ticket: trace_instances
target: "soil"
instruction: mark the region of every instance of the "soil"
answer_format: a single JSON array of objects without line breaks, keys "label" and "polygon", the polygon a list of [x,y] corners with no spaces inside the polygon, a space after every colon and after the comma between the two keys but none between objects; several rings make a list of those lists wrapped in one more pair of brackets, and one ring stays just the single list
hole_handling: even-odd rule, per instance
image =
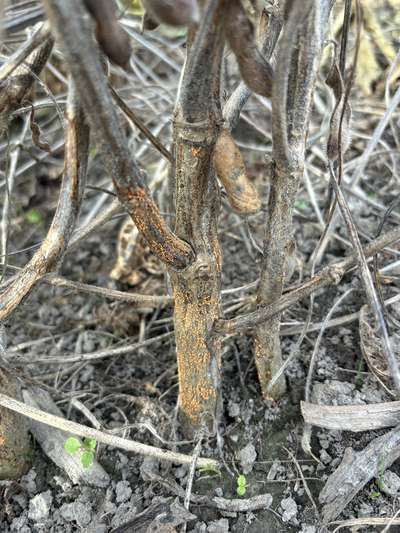
[{"label": "soil", "polygon": [[[211,438],[205,440],[202,449],[204,455],[219,458],[221,452],[227,467],[219,475],[199,471],[194,478],[193,494],[237,498],[237,476],[243,473],[246,477],[246,498],[268,492],[273,498],[271,507],[263,511],[243,513],[226,513],[192,503],[190,510],[196,518],[188,523],[188,532],[308,532],[319,531],[319,519],[298,472],[299,464],[315,503],[326,479],[339,463],[347,446],[360,449],[376,436],[376,432],[360,435],[314,429],[312,442],[313,452],[320,460],[319,464],[303,453],[300,444],[303,428],[299,407],[303,394],[308,363],[317,333],[309,333],[300,354],[287,371],[288,393],[281,401],[267,404],[261,400],[249,336],[242,335],[227,344],[223,364],[223,387],[224,409],[218,442]],[[97,459],[111,477],[110,485],[103,489],[73,484],[36,446],[33,467],[19,482],[2,482],[2,500],[1,531],[28,533],[110,532],[157,503],[171,504],[177,494],[149,478],[148,469],[185,489],[188,473],[188,467],[162,464],[118,450],[101,446],[97,453]],[[179,426],[174,423],[177,394],[177,380],[173,341],[153,345],[134,354],[66,368],[62,365],[26,364],[22,370],[24,375],[47,388],[65,414],[84,424],[89,423],[80,413],[69,408],[70,399],[78,396],[105,428],[133,425],[126,436],[154,445],[161,443],[142,427],[149,422],[165,440],[179,440]],[[143,319],[149,325],[148,337],[172,328],[170,307],[148,313],[141,313],[133,306],[105,301],[97,297],[56,289],[42,284],[18,310],[7,327],[8,347],[35,340],[39,342],[20,351],[26,355],[50,355],[89,352],[131,342],[138,335],[138,322]],[[315,400],[321,403],[377,403],[390,399],[363,364],[359,347],[358,326],[357,322],[327,331],[319,354],[313,387]],[[106,225],[101,236],[91,236],[76,253],[66,257],[62,272],[67,278],[100,285],[114,286],[108,275],[113,267],[119,221]],[[237,230],[221,233],[225,265],[223,287],[240,286],[257,279],[257,259],[252,262]],[[398,499],[383,493],[374,481],[368,485],[346,509],[342,517],[390,515],[396,510]],[[356,290],[346,304],[346,314],[358,309],[365,302],[358,281],[349,275],[339,289],[329,289],[315,299],[313,321],[322,321],[332,301],[352,284]],[[305,304],[301,305],[283,317],[282,321],[305,319],[307,311]],[[297,336],[284,336],[283,353],[289,354]],[[222,227],[231,225],[233,214],[223,213],[221,220]],[[400,476],[400,465],[393,465],[391,472]],[[189,444],[178,449],[190,453],[194,446]],[[337,259],[342,255],[340,250],[331,250]],[[159,294],[165,293],[168,287],[160,285]],[[302,225],[297,218],[296,227],[300,233]],[[142,528],[135,531],[147,531],[148,520]]]}]

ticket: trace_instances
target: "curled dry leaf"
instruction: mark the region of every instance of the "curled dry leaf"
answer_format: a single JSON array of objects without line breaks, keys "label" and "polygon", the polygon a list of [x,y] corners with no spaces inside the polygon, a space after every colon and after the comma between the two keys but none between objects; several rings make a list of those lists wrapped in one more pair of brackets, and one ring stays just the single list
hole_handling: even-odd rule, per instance
[{"label": "curled dry leaf", "polygon": [[47,152],[47,153],[51,154],[51,147],[47,141],[43,141],[42,138],[41,131],[39,125],[35,121],[35,110],[33,105],[31,105],[30,122],[30,127],[32,135],[32,140],[35,146],[42,150]]},{"label": "curled dry leaf", "polygon": [[[374,317],[370,311],[368,305],[364,305],[360,311],[359,325],[360,341],[362,352],[370,370],[381,380],[386,384],[391,386],[391,375],[387,365],[387,360],[383,351],[380,337],[376,330]],[[400,348],[399,343],[393,343],[393,347],[398,358],[400,361]]]},{"label": "curled dry leaf", "polygon": [[[146,288],[151,284],[155,294],[159,287],[154,287],[153,280],[158,285],[164,272],[160,260],[154,255],[151,252],[145,241],[130,218],[127,218],[121,228],[118,239],[117,250],[117,261],[110,275],[111,278],[122,282],[132,286],[140,285],[143,290],[143,294],[147,294]],[[158,275],[158,279],[154,278]]]},{"label": "curled dry leaf", "polygon": [[272,67],[263,57],[257,46],[254,26],[249,19],[240,1],[241,0],[230,0],[225,21],[225,35],[237,59],[241,75],[243,80],[252,91],[263,96],[268,97],[272,96],[273,71]]},{"label": "curled dry leaf", "polygon": [[141,0],[148,16],[155,21],[173,26],[187,26],[200,20],[200,12],[197,0]]},{"label": "curled dry leaf", "polygon": [[[342,156],[347,150],[351,143],[351,132],[350,128],[351,114],[351,109],[347,100],[345,103],[345,93],[344,82],[338,65],[335,50],[335,57],[331,68],[326,79],[326,83],[332,90],[336,100],[336,104],[331,116],[329,133],[327,145],[327,153],[329,160],[334,161],[339,157],[339,140],[341,144],[341,150]],[[339,132],[341,120],[342,120],[340,139],[339,138]],[[341,118],[343,113],[343,119]]]},{"label": "curled dry leaf", "polygon": [[248,215],[258,212],[261,208],[261,201],[256,189],[249,180],[247,176],[243,158],[230,133],[227,129],[222,129],[215,144],[213,157],[215,170],[218,177],[224,187],[230,204],[235,211],[243,215]]},{"label": "curled dry leaf", "polygon": [[119,23],[117,18],[113,1],[107,0],[84,0],[85,6],[96,22],[96,38],[102,50],[110,60],[121,67],[126,69],[129,63],[131,52],[131,48],[130,41],[128,36]]},{"label": "curled dry leaf", "polygon": [[[152,253],[143,236],[139,232],[131,218],[127,217],[120,230],[117,245],[117,258],[110,274],[110,278],[132,288],[134,292],[144,295],[152,295],[160,293],[164,286],[164,274],[165,270],[160,260]],[[110,302],[101,302],[94,310],[95,318],[105,327],[130,333],[137,328],[143,316],[154,312],[154,307],[144,302],[120,302],[110,307]],[[159,305],[164,308],[164,303]]]}]

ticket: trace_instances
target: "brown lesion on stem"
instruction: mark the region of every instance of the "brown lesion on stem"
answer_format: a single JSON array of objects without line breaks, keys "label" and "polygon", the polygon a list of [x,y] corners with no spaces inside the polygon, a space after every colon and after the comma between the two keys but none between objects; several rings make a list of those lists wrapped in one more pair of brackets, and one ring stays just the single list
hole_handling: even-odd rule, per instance
[{"label": "brown lesion on stem", "polygon": [[186,242],[178,237],[170,230],[165,221],[159,214],[158,207],[152,198],[148,189],[144,186],[134,187],[129,186],[125,187],[116,183],[115,186],[120,200],[122,204],[131,216],[138,230],[145,238],[149,246],[164,264],[175,270],[184,270],[192,260],[194,255],[192,247]]},{"label": "brown lesion on stem", "polygon": [[217,236],[217,219],[219,207],[219,191],[211,166],[212,151],[215,140],[215,123],[209,125],[207,129],[197,129],[196,125],[183,125],[175,122],[176,148],[176,204],[177,214],[176,233],[191,242],[196,252],[196,259],[190,267],[182,272],[170,272],[174,298],[174,317],[180,389],[180,405],[184,421],[194,429],[205,423],[211,430],[217,415],[221,358],[221,339],[207,340],[213,324],[220,315],[220,289],[221,253]]},{"label": "brown lesion on stem", "polygon": [[214,321],[221,316],[220,295],[221,254],[217,232],[217,224],[220,205],[219,190],[213,168],[213,150],[222,121],[219,100],[219,77],[223,47],[223,24],[226,0],[210,0],[205,6],[201,23],[189,46],[188,57],[183,78],[180,98],[176,111],[174,125],[175,155],[175,176],[176,234],[193,244],[197,259],[184,272],[170,272],[174,297],[174,317],[180,390],[179,395],[181,412],[188,434],[204,425],[213,432],[218,415],[219,401],[221,353],[221,339],[210,336]]}]

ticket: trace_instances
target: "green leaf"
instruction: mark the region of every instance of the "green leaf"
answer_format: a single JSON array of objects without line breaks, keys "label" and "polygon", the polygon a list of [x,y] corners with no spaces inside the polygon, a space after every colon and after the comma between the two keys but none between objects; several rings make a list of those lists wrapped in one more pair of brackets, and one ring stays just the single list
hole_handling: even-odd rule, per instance
[{"label": "green leaf", "polygon": [[237,479],[237,483],[238,487],[246,487],[247,485],[247,481],[245,476],[243,475],[239,475]]},{"label": "green leaf", "polygon": [[70,454],[74,454],[78,452],[78,450],[80,450],[82,446],[81,442],[75,437],[70,437],[65,441],[64,445],[64,449]]},{"label": "green leaf", "polygon": [[307,201],[302,199],[297,199],[295,203],[295,208],[296,208],[301,211],[305,211],[307,210],[309,205]]},{"label": "green leaf", "polygon": [[84,448],[89,451],[95,451],[97,445],[97,441],[95,439],[85,438],[84,441]]},{"label": "green leaf", "polygon": [[36,209],[32,208],[25,213],[25,219],[28,223],[32,225],[39,224],[43,222],[43,219],[41,213]]},{"label": "green leaf", "polygon": [[244,496],[246,492],[246,486],[238,485],[237,490],[238,497],[239,496]]},{"label": "green leaf", "polygon": [[93,452],[89,451],[84,451],[81,456],[81,462],[84,468],[88,468],[92,466],[94,460],[94,456]]},{"label": "green leaf", "polygon": [[221,477],[221,472],[218,467],[213,465],[214,464],[210,464],[198,468],[198,470],[199,472],[211,475],[217,475],[217,476]]},{"label": "green leaf", "polygon": [[370,493],[370,498],[372,499],[377,498],[381,496],[381,493],[377,491],[374,491]]}]

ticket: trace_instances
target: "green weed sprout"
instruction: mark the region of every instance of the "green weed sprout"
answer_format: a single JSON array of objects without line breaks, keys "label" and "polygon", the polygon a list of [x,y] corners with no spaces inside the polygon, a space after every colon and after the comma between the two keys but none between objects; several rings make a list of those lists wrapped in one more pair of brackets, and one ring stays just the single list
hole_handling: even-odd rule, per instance
[{"label": "green weed sprout", "polygon": [[94,461],[94,457],[97,444],[97,442],[95,439],[85,438],[82,444],[80,440],[75,437],[69,437],[64,444],[64,448],[69,454],[73,455],[79,452],[81,453],[80,457],[81,463],[84,468],[88,468],[92,466]]},{"label": "green weed sprout", "polygon": [[246,494],[247,486],[248,488],[247,481],[245,475],[242,474],[237,477],[237,486],[236,491],[239,497],[240,496],[244,496]]}]

